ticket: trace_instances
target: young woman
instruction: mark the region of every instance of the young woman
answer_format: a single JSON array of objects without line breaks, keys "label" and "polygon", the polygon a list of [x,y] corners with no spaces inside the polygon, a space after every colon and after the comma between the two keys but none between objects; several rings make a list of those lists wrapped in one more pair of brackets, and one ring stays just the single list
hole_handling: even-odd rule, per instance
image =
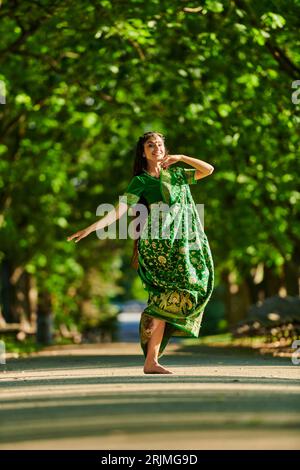
[{"label": "young woman", "polygon": [[[134,175],[116,208],[96,223],[68,237],[68,241],[75,238],[77,242],[96,230],[105,228],[122,216],[130,208],[141,202],[148,208],[146,222],[140,229],[140,236],[135,242],[132,264],[136,268],[145,288],[148,292],[148,304],[141,316],[140,325],[140,339],[145,358],[144,374],[172,374],[172,372],[159,364],[158,360],[161,356],[171,336],[198,337],[204,309],[211,296],[214,285],[214,268],[210,247],[189,188],[189,184],[195,184],[198,180],[211,174],[214,170],[213,166],[201,160],[183,155],[170,155],[165,146],[165,137],[159,132],[147,132],[137,141]],[[188,169],[173,165],[181,161],[193,167]]]}]

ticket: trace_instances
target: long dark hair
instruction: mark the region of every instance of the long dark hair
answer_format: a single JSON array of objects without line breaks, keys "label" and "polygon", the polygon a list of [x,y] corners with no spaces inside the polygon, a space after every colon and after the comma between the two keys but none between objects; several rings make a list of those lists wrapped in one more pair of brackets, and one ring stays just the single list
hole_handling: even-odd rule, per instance
[{"label": "long dark hair", "polygon": [[[141,136],[139,138],[136,145],[136,151],[134,164],[133,169],[133,176],[136,176],[141,174],[143,170],[147,170],[147,159],[143,156],[144,154],[144,145],[149,138],[153,136],[159,136],[164,142],[166,137],[162,134],[158,132],[152,131],[145,133]],[[168,151],[165,147],[165,155],[166,153],[167,155]]]},{"label": "long dark hair", "polygon": [[[149,131],[140,136],[137,142],[136,146],[136,150],[135,159],[133,167],[133,176],[137,176],[141,174],[143,170],[147,170],[147,160],[144,156],[144,145],[147,140],[152,136],[156,136],[160,137],[165,142],[165,136],[158,132],[153,131]],[[139,237],[134,240],[133,254],[131,259],[130,264],[134,269],[138,269],[138,245]],[[146,199],[142,195],[137,203],[144,204],[149,212],[149,206]],[[139,222],[134,229],[141,231],[141,228]],[[168,150],[165,146],[165,156],[170,152]],[[145,223],[146,220],[142,222]]]}]

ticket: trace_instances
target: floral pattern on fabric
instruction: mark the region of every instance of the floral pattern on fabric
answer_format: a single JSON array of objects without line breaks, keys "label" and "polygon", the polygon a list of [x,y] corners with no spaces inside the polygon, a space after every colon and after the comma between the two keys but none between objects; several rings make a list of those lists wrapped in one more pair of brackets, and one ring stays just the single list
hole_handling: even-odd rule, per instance
[{"label": "floral pattern on fabric", "polygon": [[[140,326],[140,337],[145,339],[148,335],[144,332],[146,315],[156,317],[166,321],[166,327],[159,355],[161,356],[170,336],[183,336],[198,337],[204,309],[212,294],[214,283],[214,267],[209,244],[188,185],[195,183],[195,171],[188,172],[184,169],[179,167],[171,167],[167,170],[162,170],[160,176],[160,184],[162,201],[152,207],[138,243],[139,261],[138,273],[149,295],[148,304],[142,315]],[[162,215],[160,210],[164,203],[168,205],[170,210]],[[146,347],[141,338],[141,346],[145,354]]]}]

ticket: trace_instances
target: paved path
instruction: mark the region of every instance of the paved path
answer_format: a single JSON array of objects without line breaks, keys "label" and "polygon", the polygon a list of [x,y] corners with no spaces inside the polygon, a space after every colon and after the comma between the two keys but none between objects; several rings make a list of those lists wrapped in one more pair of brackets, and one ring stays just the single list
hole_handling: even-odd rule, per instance
[{"label": "paved path", "polygon": [[300,449],[300,366],[293,365],[290,359],[261,356],[256,352],[238,349],[199,347],[183,347],[178,344],[171,344],[161,362],[176,371],[174,375],[144,375],[142,371],[143,359],[138,344],[115,343],[109,344],[52,348],[26,358],[9,360],[0,374],[0,392],[1,396],[0,413],[0,449],[220,449]]}]

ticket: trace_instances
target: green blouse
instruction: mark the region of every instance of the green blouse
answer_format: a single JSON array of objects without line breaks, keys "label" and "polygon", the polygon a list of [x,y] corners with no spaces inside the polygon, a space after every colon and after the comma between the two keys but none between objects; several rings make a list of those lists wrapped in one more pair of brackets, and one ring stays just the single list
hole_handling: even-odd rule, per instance
[{"label": "green blouse", "polygon": [[[136,204],[139,200],[142,195],[146,200],[149,205],[160,201],[164,201],[162,186],[162,170],[160,173],[160,177],[155,177],[149,174],[147,171],[143,170],[141,174],[133,177],[122,196],[120,198],[120,202],[125,202],[130,207]],[[184,179],[182,183],[188,184],[188,185],[197,183],[195,176],[196,169],[192,168],[187,169],[185,168],[180,168],[181,173]],[[169,167],[173,169],[171,170],[176,169],[173,167]]]}]

